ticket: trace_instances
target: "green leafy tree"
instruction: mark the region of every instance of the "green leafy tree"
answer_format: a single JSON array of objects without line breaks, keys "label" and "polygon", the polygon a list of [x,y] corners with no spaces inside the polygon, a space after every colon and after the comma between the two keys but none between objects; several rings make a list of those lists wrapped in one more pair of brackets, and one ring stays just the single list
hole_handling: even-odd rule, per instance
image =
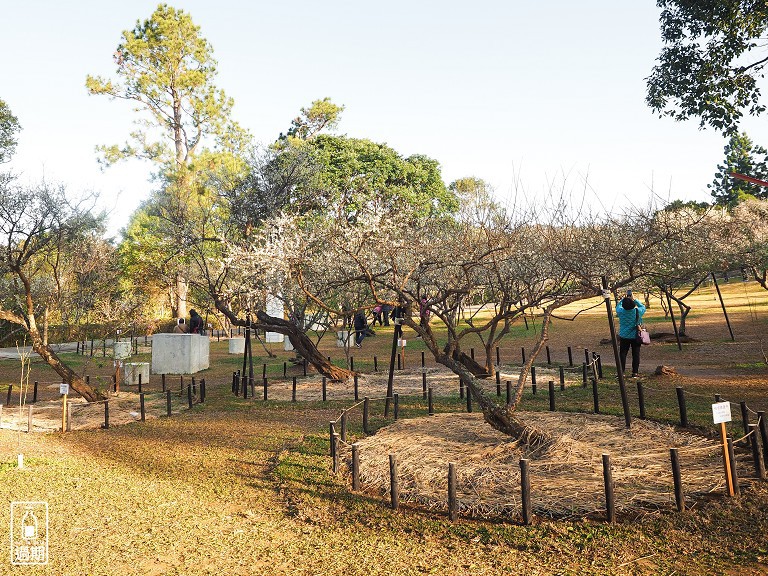
[{"label": "green leafy tree", "polygon": [[89,93],[130,101],[141,115],[137,128],[124,146],[100,146],[101,161],[106,165],[128,158],[148,159],[157,165],[156,179],[161,182],[161,189],[149,200],[159,224],[155,233],[166,237],[153,243],[174,246],[174,251],[163,258],[166,272],[175,276],[173,315],[186,316],[186,298],[188,271],[184,256],[185,239],[183,232],[194,218],[208,191],[205,185],[206,173],[224,166],[233,171],[237,170],[239,156],[247,146],[248,134],[231,119],[232,99],[214,85],[217,69],[211,46],[187,13],[161,3],[148,20],[137,22],[135,29],[125,31],[114,55],[118,80],[88,76],[86,82]]},{"label": "green leafy tree", "polygon": [[768,27],[768,4],[760,0],[658,0],[657,4],[662,10],[660,20],[661,34],[664,45],[651,74],[647,79],[647,103],[655,112],[681,120],[698,117],[702,127],[708,125],[728,134],[734,133],[745,111],[753,115],[761,114],[766,108],[760,101],[761,94],[758,81],[768,60],[765,50],[764,38]]},{"label": "green leafy tree", "polygon": [[4,163],[8,161],[14,153],[17,142],[15,135],[21,128],[17,118],[12,114],[10,109],[4,101],[0,98],[0,163]]},{"label": "green leafy tree", "polygon": [[307,140],[315,136],[324,129],[333,130],[337,126],[345,106],[335,105],[328,96],[320,100],[316,100],[312,102],[309,108],[302,108],[300,115],[292,121],[292,125],[286,135],[281,134],[279,140],[286,140],[292,138],[297,138],[303,140]]},{"label": "green leafy tree", "polygon": [[766,164],[768,152],[762,147],[753,143],[745,133],[735,133],[730,138],[728,144],[724,147],[725,158],[723,163],[717,166],[718,170],[712,183],[708,185],[715,203],[732,207],[744,199],[753,197],[760,198],[768,198],[768,189],[755,184],[731,177],[732,172],[738,173],[764,180],[768,177],[768,165]]},{"label": "green leafy tree", "polygon": [[[44,183],[34,186],[21,186],[12,177],[2,176],[0,182],[0,319],[18,326],[29,340],[19,341],[19,345],[29,342],[36,353],[79,393],[89,401],[101,399],[101,393],[90,385],[64,362],[49,345],[47,337],[49,319],[54,315],[65,320],[76,291],[84,287],[83,277],[77,282],[77,275],[84,271],[71,256],[101,231],[102,216],[95,216],[91,213],[89,203],[92,199],[75,202],[68,200],[63,187]],[[92,301],[83,303],[90,309],[94,307]]]}]

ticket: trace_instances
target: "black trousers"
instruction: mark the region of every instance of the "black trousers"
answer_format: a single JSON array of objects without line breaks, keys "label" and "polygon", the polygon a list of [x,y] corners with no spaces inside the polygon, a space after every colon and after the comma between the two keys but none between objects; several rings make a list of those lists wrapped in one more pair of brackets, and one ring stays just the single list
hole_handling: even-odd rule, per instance
[{"label": "black trousers", "polygon": [[626,360],[630,347],[632,351],[632,373],[635,374],[639,372],[640,358],[640,352],[641,344],[634,339],[627,339],[620,337],[619,339],[620,353],[620,359],[623,372],[626,372]]}]

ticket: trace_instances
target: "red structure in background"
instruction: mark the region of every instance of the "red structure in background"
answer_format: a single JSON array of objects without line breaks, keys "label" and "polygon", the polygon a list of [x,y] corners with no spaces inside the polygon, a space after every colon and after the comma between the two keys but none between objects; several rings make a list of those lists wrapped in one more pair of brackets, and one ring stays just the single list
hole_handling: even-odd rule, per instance
[{"label": "red structure in background", "polygon": [[730,175],[732,177],[761,186],[768,187],[768,182],[761,180],[735,172],[731,172]]}]

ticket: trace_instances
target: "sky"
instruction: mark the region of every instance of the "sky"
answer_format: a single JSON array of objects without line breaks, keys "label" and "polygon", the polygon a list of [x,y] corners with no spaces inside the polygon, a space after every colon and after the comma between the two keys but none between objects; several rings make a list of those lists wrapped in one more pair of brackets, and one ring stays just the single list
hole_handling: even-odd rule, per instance
[{"label": "sky", "polygon": [[[337,132],[388,144],[404,156],[421,153],[439,161],[445,183],[467,176],[480,177],[493,186],[499,199],[539,198],[551,189],[562,189],[594,211],[620,211],[631,205],[647,205],[651,199],[706,201],[726,140],[719,132],[699,129],[697,119],[683,123],[659,118],[645,104],[645,82],[660,51],[658,10],[653,0],[626,2],[599,0],[534,2],[517,0],[390,0],[386,2],[331,0],[249,0],[179,0],[170,4],[189,13],[213,48],[219,71],[216,82],[235,102],[233,117],[251,132],[256,143],[267,144],[289,128],[291,119],[314,100],[326,97],[345,107]],[[112,55],[120,41],[121,32],[150,17],[158,2],[97,0],[0,0],[0,95],[23,125],[15,157],[6,166],[30,183],[44,179],[64,183],[73,196],[90,190],[100,193],[100,206],[109,212],[109,234],[115,236],[152,188],[150,164],[134,159],[103,170],[97,165],[96,145],[124,143],[139,116],[128,103],[86,94],[85,79],[88,74],[116,78]],[[741,125],[755,142],[768,146],[768,126],[764,118],[748,118]]]}]

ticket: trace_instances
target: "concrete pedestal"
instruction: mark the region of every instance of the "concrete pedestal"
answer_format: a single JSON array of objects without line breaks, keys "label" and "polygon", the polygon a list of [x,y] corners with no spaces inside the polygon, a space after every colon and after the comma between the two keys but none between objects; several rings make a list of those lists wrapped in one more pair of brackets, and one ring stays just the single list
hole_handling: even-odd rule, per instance
[{"label": "concrete pedestal", "polygon": [[152,353],[152,363],[151,370],[153,374],[193,374],[209,367],[209,348],[210,344],[208,336],[193,334],[157,334],[153,336]]},{"label": "concrete pedestal", "polygon": [[131,341],[117,341],[113,343],[113,357],[117,360],[125,360],[131,356]]},{"label": "concrete pedestal", "polygon": [[245,337],[234,337],[229,339],[228,344],[228,354],[238,354],[242,355],[245,351]]},{"label": "concrete pedestal", "polygon": [[139,385],[139,376],[141,376],[142,385],[146,385],[149,383],[150,373],[150,363],[124,363],[124,376],[123,381],[125,385]]},{"label": "concrete pedestal", "polygon": [[337,331],[337,335],[336,346],[342,348],[346,347],[344,345],[353,346],[354,344],[354,333],[347,331]]}]

